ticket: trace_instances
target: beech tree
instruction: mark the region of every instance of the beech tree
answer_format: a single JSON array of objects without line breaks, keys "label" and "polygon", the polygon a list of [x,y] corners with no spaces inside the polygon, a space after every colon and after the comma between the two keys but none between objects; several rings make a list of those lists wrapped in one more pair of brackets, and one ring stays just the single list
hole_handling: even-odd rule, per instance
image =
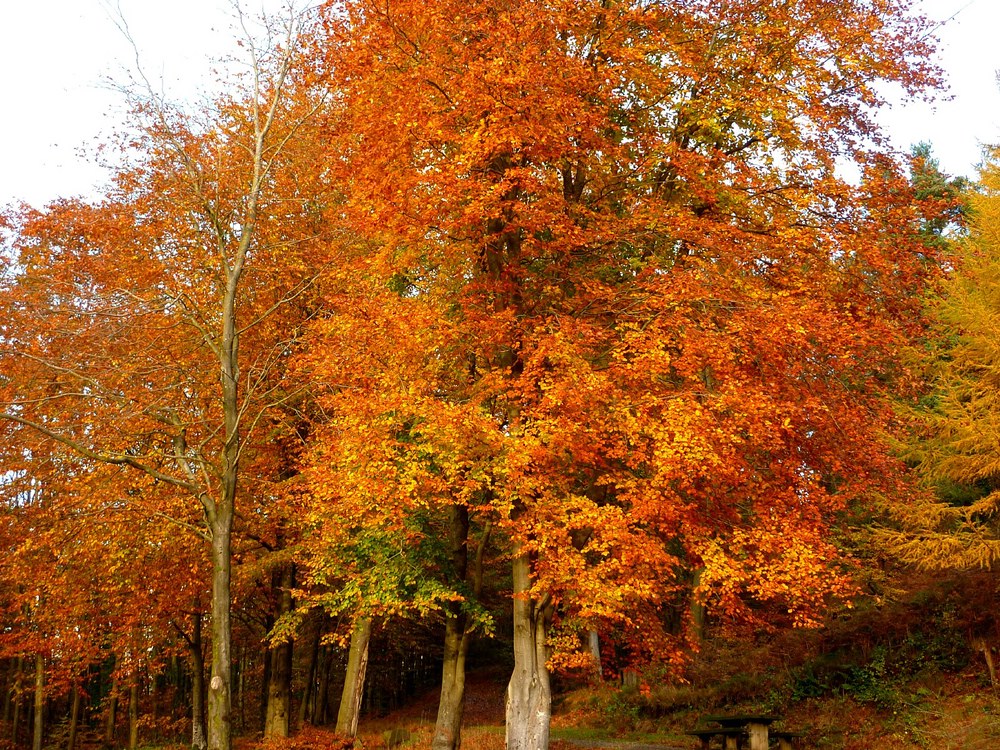
[{"label": "beech tree", "polygon": [[[684,2],[462,2],[381,4],[356,0],[328,4],[322,48],[343,100],[346,139],[333,142],[349,176],[345,217],[379,249],[379,275],[416,312],[430,299],[440,312],[425,337],[464,376],[433,391],[442,412],[420,432],[459,435],[472,423],[488,425],[490,456],[465,460],[463,497],[482,496],[513,552],[515,667],[508,689],[507,747],[542,748],[548,744],[549,664],[561,659],[552,647],[599,623],[616,623],[648,657],[677,658],[684,636],[663,631],[662,602],[688,590],[693,572],[701,569],[698,596],[735,621],[753,619],[747,598],[773,603],[791,624],[812,624],[827,597],[850,591],[827,529],[848,500],[890,490],[898,468],[878,436],[891,416],[884,398],[900,374],[890,351],[913,332],[917,290],[931,272],[910,184],[881,141],[870,115],[879,104],[878,82],[895,81],[914,94],[936,80],[925,61],[927,25],[900,2]],[[396,440],[394,451],[415,466],[427,445]],[[839,178],[837,160],[855,163],[864,177],[858,186]]]},{"label": "beech tree", "polygon": [[[131,94],[135,127],[120,140],[122,164],[106,194],[99,201],[60,200],[42,210],[22,209],[9,216],[16,256],[3,290],[0,339],[2,422],[38,434],[89,461],[121,473],[119,500],[138,514],[191,532],[208,544],[211,573],[211,677],[208,692],[208,748],[226,750],[230,747],[231,677],[230,631],[232,536],[241,482],[253,486],[243,468],[267,453],[255,450],[254,431],[266,411],[286,395],[276,392],[273,372],[296,334],[292,302],[302,298],[322,260],[308,259],[317,246],[315,169],[292,169],[302,157],[301,142],[323,103],[323,93],[304,84],[297,62],[301,53],[295,21],[269,29],[265,44],[247,36],[248,66],[214,103],[190,114],[161,100],[148,85]],[[165,506],[163,487],[195,503]]]}]

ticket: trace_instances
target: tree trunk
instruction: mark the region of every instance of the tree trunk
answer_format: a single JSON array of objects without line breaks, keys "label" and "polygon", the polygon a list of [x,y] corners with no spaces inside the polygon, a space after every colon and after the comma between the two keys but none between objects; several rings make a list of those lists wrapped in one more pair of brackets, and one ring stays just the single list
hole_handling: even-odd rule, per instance
[{"label": "tree trunk", "polygon": [[336,727],[336,733],[352,737],[356,735],[364,686],[372,621],[367,617],[360,617],[356,622],[351,638],[344,686],[341,698]]},{"label": "tree trunk", "polygon": [[239,728],[241,732],[245,731],[246,723],[246,710],[245,692],[246,688],[248,663],[245,646],[241,646],[240,652],[239,665],[239,671],[236,688],[237,693],[236,697],[239,715]]},{"label": "tree trunk", "polygon": [[321,665],[319,669],[320,677],[317,696],[313,706],[312,723],[318,726],[326,723],[328,712],[327,710],[332,658],[331,646],[322,646],[320,654]]},{"label": "tree trunk", "polygon": [[[149,688],[150,686],[150,709],[152,724],[154,727],[158,727],[159,719],[159,698],[158,673],[154,673],[150,675]],[[160,732],[156,728],[154,740],[158,740]]]},{"label": "tree trunk", "polygon": [[110,692],[108,696],[108,704],[105,729],[104,746],[111,749],[115,745],[117,700],[118,684],[117,676],[113,676],[111,686]]},{"label": "tree trunk", "polygon": [[466,627],[466,618],[449,616],[446,621],[441,694],[432,746],[432,750],[457,750],[461,743],[461,730],[464,711],[465,685],[465,665],[468,648],[471,639]]},{"label": "tree trunk", "polygon": [[0,722],[4,727],[9,722],[10,718],[11,702],[11,698],[14,676],[14,660],[7,659],[3,661],[5,665],[4,677],[2,720]]},{"label": "tree trunk", "polygon": [[75,750],[76,741],[78,732],[79,720],[79,713],[81,698],[81,691],[78,683],[74,682],[72,686],[71,698],[70,721],[67,745],[67,750]]},{"label": "tree trunk", "polygon": [[[276,737],[285,738],[289,736],[291,705],[291,688],[293,649],[292,639],[287,639],[272,649],[272,666],[268,686],[264,738]],[[278,621],[292,611],[292,597],[291,590],[294,585],[294,566],[290,563],[283,566],[275,575],[275,585],[279,589],[278,604]]]},{"label": "tree trunk", "polygon": [[704,602],[699,598],[700,594],[698,591],[704,571],[703,567],[695,570],[692,575],[692,592],[690,606],[691,627],[694,638],[700,641],[704,640],[705,635],[706,617],[706,608]]},{"label": "tree trunk", "polygon": [[[231,750],[231,656],[230,652],[231,638],[231,601],[230,597],[232,504],[223,502],[217,505],[217,516],[212,526],[211,554],[212,562],[212,650],[211,673],[207,702],[208,712],[207,740],[208,750]],[[235,494],[235,475],[231,480]],[[222,505],[228,505],[227,511],[222,513]]]},{"label": "tree trunk", "polygon": [[316,692],[315,685],[317,674],[317,667],[322,626],[322,618],[316,620],[316,629],[310,652],[306,678],[301,697],[301,701],[299,706],[298,721],[299,728],[304,726],[307,718],[310,714],[308,709],[310,700],[315,703]]},{"label": "tree trunk", "polygon": [[44,678],[45,674],[44,665],[44,657],[40,654],[36,654],[35,661],[34,721],[34,725],[32,750],[42,750],[42,746],[44,725],[44,708],[45,704],[44,689]]},{"label": "tree trunk", "polygon": [[189,649],[191,678],[191,706],[192,724],[191,747],[195,750],[206,750],[207,744],[205,716],[205,680],[204,657],[202,647],[202,618],[200,613],[194,616],[192,637],[187,641]]},{"label": "tree trunk", "polygon": [[15,747],[18,743],[18,737],[21,707],[20,693],[18,692],[14,700],[13,713],[11,731],[11,741]]},{"label": "tree trunk", "polygon": [[603,676],[600,647],[600,640],[598,632],[591,629],[588,633],[588,646],[594,665],[595,676],[598,681],[603,681]]},{"label": "tree trunk", "polygon": [[129,750],[137,750],[138,746],[138,714],[139,692],[139,676],[137,672],[132,678],[129,691]]},{"label": "tree trunk", "polygon": [[12,741],[16,746],[19,714],[19,709],[21,685],[21,678],[23,670],[23,657],[19,656],[15,659],[14,672],[9,693],[9,704],[5,705],[5,714],[4,719],[5,723],[10,720],[12,724]]},{"label": "tree trunk", "polygon": [[[465,664],[470,638],[468,630],[468,619],[460,603],[455,602],[446,607],[446,625],[443,660],[441,690],[434,736],[432,742],[432,750],[456,750],[460,747],[462,719],[464,711],[465,683]],[[449,510],[449,538],[453,574],[457,582],[464,582],[467,576],[468,558],[469,514],[467,506],[455,504]]]},{"label": "tree trunk", "polygon": [[535,602],[531,596],[530,559],[526,554],[520,553],[513,559],[513,581],[514,669],[507,689],[506,712],[506,750],[548,750],[551,713],[551,688],[546,663],[548,657],[547,634],[552,615],[552,605],[546,601]]}]

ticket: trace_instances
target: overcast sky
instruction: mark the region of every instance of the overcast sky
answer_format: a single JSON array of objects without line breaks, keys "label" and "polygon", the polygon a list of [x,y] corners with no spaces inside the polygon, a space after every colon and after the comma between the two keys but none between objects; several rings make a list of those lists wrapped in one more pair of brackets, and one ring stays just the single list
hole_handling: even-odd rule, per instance
[{"label": "overcast sky", "polygon": [[[104,176],[89,154],[122,120],[122,97],[103,82],[107,79],[124,80],[134,63],[134,53],[114,24],[112,8],[119,6],[141,51],[143,68],[175,99],[190,97],[204,84],[211,85],[211,59],[233,51],[234,27],[229,1],[221,0],[0,0],[0,142],[4,151],[0,171],[0,205],[20,198],[37,205],[57,197],[90,193]],[[1000,0],[916,0],[930,18],[947,22],[940,28],[940,62],[947,71],[953,99],[935,106],[897,104],[882,119],[901,149],[919,141],[929,141],[947,172],[972,175],[984,142],[1000,142],[1000,98],[995,77],[1000,65],[1000,45],[995,41],[1000,24]],[[284,0],[248,0],[247,11],[280,11]]]}]

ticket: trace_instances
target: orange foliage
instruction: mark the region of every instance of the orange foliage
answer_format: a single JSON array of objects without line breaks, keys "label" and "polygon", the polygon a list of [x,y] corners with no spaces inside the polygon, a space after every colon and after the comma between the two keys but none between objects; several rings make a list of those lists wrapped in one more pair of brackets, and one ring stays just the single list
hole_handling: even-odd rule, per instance
[{"label": "orange foliage", "polygon": [[[921,62],[923,23],[892,1],[877,15],[863,3],[804,2],[779,6],[747,0],[727,3],[467,2],[377,4],[359,0],[328,5],[321,48],[342,95],[345,139],[335,140],[348,192],[342,215],[374,248],[370,299],[314,327],[310,366],[332,384],[329,431],[317,436],[314,489],[357,511],[378,497],[387,523],[435,497],[471,504],[501,525],[512,545],[532,556],[533,596],[554,599],[564,624],[622,626],[660,657],[675,653],[677,640],[650,640],[663,611],[688,590],[691,570],[706,569],[699,593],[725,615],[746,619],[748,599],[772,603],[769,622],[814,623],[828,598],[851,592],[828,529],[850,501],[899,490],[898,471],[880,436],[892,419],[881,398],[906,379],[892,352],[917,326],[916,292],[935,268],[918,238],[920,215],[900,166],[881,151],[869,110],[879,102],[876,81],[890,79],[915,92],[934,81],[934,71]],[[838,176],[837,159],[855,162],[864,177],[856,186]],[[358,484],[342,484],[323,470],[347,464]]]}]

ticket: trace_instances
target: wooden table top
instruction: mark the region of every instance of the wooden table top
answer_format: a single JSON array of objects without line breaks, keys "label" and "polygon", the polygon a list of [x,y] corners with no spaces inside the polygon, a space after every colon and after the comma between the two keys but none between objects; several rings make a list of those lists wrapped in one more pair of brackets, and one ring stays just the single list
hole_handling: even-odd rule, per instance
[{"label": "wooden table top", "polygon": [[742,715],[710,715],[701,717],[703,721],[717,723],[725,727],[737,727],[752,724],[761,724],[768,725],[778,720],[780,717],[768,715],[744,714]]}]

